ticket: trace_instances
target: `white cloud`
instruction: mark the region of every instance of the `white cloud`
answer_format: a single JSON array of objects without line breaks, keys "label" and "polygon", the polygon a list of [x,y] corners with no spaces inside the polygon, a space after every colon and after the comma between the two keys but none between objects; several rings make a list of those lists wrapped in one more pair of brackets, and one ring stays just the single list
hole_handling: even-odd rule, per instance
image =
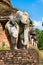
[{"label": "white cloud", "polygon": [[41,24],[42,26],[41,21],[34,21],[34,25],[37,26],[41,26]]},{"label": "white cloud", "polygon": [[40,2],[43,2],[43,0],[40,0]]},{"label": "white cloud", "polygon": [[34,20],[34,27],[39,29],[42,30],[43,30],[42,21],[38,21]]},{"label": "white cloud", "polygon": [[43,18],[42,16],[42,20],[43,22]]}]

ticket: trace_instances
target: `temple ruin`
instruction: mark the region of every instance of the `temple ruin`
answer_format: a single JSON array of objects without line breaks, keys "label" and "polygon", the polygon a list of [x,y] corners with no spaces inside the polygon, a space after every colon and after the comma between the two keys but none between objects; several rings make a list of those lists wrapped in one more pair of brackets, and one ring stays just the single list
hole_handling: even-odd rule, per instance
[{"label": "temple ruin", "polygon": [[2,46],[2,43],[5,42],[5,46],[9,46],[9,38],[8,40],[9,36],[8,33],[5,33],[5,25],[8,21],[9,20],[8,16],[12,13],[16,13],[17,9],[12,7],[11,2],[10,4],[10,0],[0,0],[0,46]]},{"label": "temple ruin", "polygon": [[[2,43],[5,42],[5,46],[7,47],[8,46],[9,48],[10,44],[10,38],[8,32],[5,31],[5,25],[8,21],[9,20],[8,16],[11,14],[13,14],[17,12],[18,10],[17,9],[12,7],[10,0],[0,0],[0,46],[2,46]],[[36,35],[36,34],[33,29],[33,24],[31,20],[30,21],[30,28],[32,28],[32,30],[30,32],[30,38],[29,36],[30,42],[31,44],[37,46],[37,42]],[[36,43],[33,43],[35,40]],[[32,38],[34,41],[32,42]]]}]

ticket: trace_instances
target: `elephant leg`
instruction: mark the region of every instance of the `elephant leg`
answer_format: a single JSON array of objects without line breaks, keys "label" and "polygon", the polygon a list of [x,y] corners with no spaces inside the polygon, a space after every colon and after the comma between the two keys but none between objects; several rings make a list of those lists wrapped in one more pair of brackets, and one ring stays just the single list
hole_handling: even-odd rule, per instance
[{"label": "elephant leg", "polygon": [[25,50],[27,47],[28,42],[29,43],[28,35],[29,29],[27,26],[26,30],[24,27],[24,39],[23,46]]},{"label": "elephant leg", "polygon": [[17,49],[17,39],[13,37],[11,37],[11,43],[13,51],[15,49]]}]

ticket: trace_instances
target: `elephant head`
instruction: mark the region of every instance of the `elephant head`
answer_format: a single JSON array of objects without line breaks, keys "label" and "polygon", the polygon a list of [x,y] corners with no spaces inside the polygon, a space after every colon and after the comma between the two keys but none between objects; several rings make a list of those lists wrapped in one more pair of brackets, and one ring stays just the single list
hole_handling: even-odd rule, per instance
[{"label": "elephant head", "polygon": [[16,16],[17,20],[20,21],[22,22],[20,23],[27,24],[28,22],[28,13],[27,12],[17,11]]}]

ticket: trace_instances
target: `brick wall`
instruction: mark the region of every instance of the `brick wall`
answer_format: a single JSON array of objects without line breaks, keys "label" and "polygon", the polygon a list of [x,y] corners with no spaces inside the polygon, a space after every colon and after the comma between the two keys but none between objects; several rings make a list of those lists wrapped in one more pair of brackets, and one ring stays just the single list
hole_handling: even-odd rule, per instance
[{"label": "brick wall", "polygon": [[5,46],[8,47],[9,47],[9,42],[5,33],[5,29],[4,31],[3,28],[0,22],[0,47],[1,47],[3,42],[5,42]]},{"label": "brick wall", "polygon": [[19,49],[21,50],[14,50],[4,51],[0,51],[0,65],[38,65],[38,54],[36,50],[32,49],[25,50],[21,49],[23,50]]}]

